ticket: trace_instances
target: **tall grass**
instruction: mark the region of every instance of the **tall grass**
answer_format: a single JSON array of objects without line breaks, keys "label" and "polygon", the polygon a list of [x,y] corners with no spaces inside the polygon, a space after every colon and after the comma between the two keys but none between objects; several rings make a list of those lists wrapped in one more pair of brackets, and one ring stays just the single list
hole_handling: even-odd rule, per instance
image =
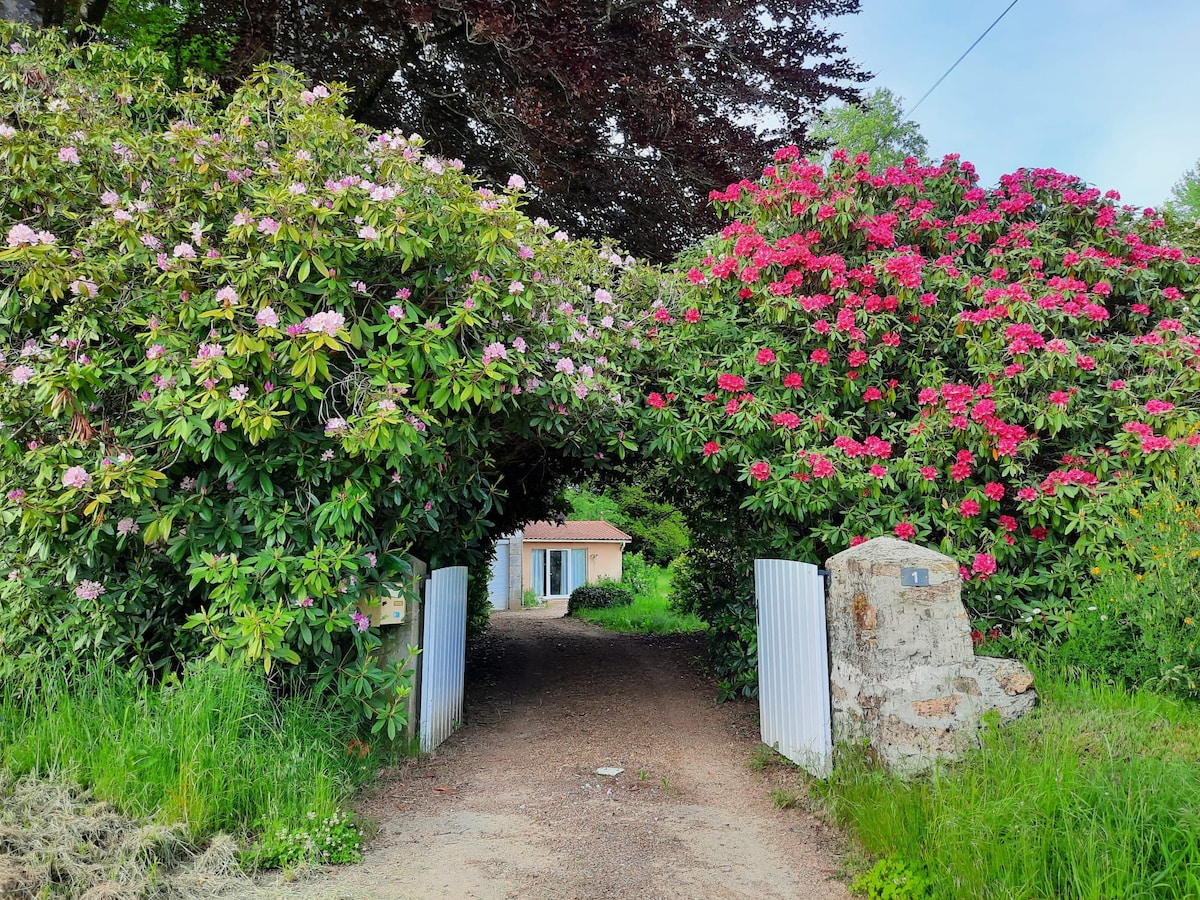
[{"label": "tall grass", "polygon": [[164,823],[185,823],[198,842],[220,831],[245,836],[300,824],[312,813],[319,820],[332,815],[376,763],[346,750],[351,726],[334,712],[305,698],[274,699],[258,670],[207,664],[191,667],[181,679],[152,685],[144,676],[118,671],[49,671],[21,683],[0,684],[0,765],[17,775],[29,773],[79,784],[128,815]]},{"label": "tall grass", "polygon": [[1082,900],[1200,898],[1200,714],[1195,707],[1147,692],[1134,692],[1045,673],[1038,680],[1042,703],[1029,717],[1010,726],[987,728],[980,749],[933,777],[907,782],[881,772],[861,752],[843,752],[831,780],[815,788],[840,824],[850,829],[872,855],[896,854],[926,867],[937,898],[1078,898]]},{"label": "tall grass", "polygon": [[630,605],[597,609],[585,609],[577,611],[576,615],[587,621],[615,631],[663,634],[700,631],[704,629],[704,623],[695,614],[681,614],[670,607],[670,573],[666,568],[653,567],[649,570],[650,578],[647,588],[635,596],[634,602]]}]

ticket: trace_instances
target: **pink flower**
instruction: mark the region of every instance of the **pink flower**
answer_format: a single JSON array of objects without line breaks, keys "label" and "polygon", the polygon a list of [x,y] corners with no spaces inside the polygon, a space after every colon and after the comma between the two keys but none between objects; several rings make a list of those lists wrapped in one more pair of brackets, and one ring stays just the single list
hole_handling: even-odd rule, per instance
[{"label": "pink flower", "polygon": [[262,234],[273,235],[279,231],[280,225],[277,221],[269,217],[265,217],[258,222],[257,230]]},{"label": "pink flower", "polygon": [[370,621],[368,617],[360,612],[355,611],[352,615],[353,625],[360,632],[366,632],[370,627]]},{"label": "pink flower", "polygon": [[1035,500],[1037,496],[1037,492],[1035,488],[1029,487],[1025,487],[1018,490],[1017,495],[1018,500],[1025,502],[1031,502]]},{"label": "pink flower", "polygon": [[740,376],[724,373],[717,376],[717,385],[719,389],[732,392],[739,392],[745,389],[745,379]]},{"label": "pink flower", "polygon": [[304,330],[310,333],[323,333],[329,336],[336,336],[345,324],[345,317],[339,313],[332,311],[323,311],[304,320]]},{"label": "pink flower", "polygon": [[701,320],[701,315],[699,310],[695,308],[690,308],[685,311],[684,316],[685,323],[693,324],[697,323]]},{"label": "pink flower", "polygon": [[256,322],[260,328],[276,328],[279,323],[279,318],[277,314],[271,306],[266,306],[256,314]]},{"label": "pink flower", "polygon": [[860,535],[856,535],[851,538],[850,543],[850,547],[856,547],[866,543],[868,539],[865,537]]},{"label": "pink flower", "polygon": [[340,434],[345,432],[348,428],[347,421],[339,417],[334,417],[327,421],[324,428],[325,434],[329,436]]},{"label": "pink flower", "polygon": [[761,482],[769,478],[771,472],[770,465],[766,462],[760,461],[752,464],[749,469],[750,475],[756,480]]},{"label": "pink flower", "polygon": [[984,489],[985,496],[992,500],[997,501],[1001,500],[1005,495],[1005,489],[1002,484],[995,482],[988,482]]},{"label": "pink flower", "polygon": [[99,582],[88,580],[82,580],[75,589],[74,593],[79,599],[86,600],[95,600],[106,593],[106,588]]},{"label": "pink flower", "polygon": [[36,374],[34,369],[27,365],[20,365],[13,368],[9,376],[12,383],[19,385],[25,385]]},{"label": "pink flower", "polygon": [[1055,391],[1048,395],[1048,402],[1056,406],[1063,407],[1067,406],[1070,400],[1070,396],[1067,392],[1061,391]]},{"label": "pink flower", "polygon": [[864,402],[869,402],[882,400],[883,396],[880,390],[876,387],[869,387],[864,391],[863,396]]},{"label": "pink flower", "polygon": [[648,406],[657,409],[662,409],[666,407],[667,402],[659,392],[652,392],[647,397],[646,402]]},{"label": "pink flower", "polygon": [[525,289],[524,284],[518,280],[514,280],[509,284],[508,293],[511,295],[516,295],[522,293]]},{"label": "pink flower", "polygon": [[884,478],[887,474],[887,468],[879,464],[873,464],[869,470],[869,474],[874,477],[880,479]]},{"label": "pink flower", "polygon": [[368,241],[375,241],[378,237],[378,233],[376,229],[369,225],[362,225],[358,231],[358,237],[363,240]]},{"label": "pink flower", "polygon": [[811,360],[818,365],[825,366],[829,364],[830,360],[830,355],[828,351],[822,348],[819,348],[812,351],[810,355]]},{"label": "pink flower", "polygon": [[972,573],[980,578],[980,580],[985,580],[990,576],[996,572],[997,566],[995,558],[989,554],[981,553],[975,556],[972,567]]},{"label": "pink flower", "polygon": [[76,148],[72,146],[65,146],[58,151],[58,157],[59,161],[76,165],[80,164],[80,159]]},{"label": "pink flower", "polygon": [[526,190],[526,182],[524,178],[518,174],[511,174],[506,185],[511,190]]},{"label": "pink flower", "polygon": [[757,351],[755,358],[756,362],[760,365],[767,365],[776,361],[776,354],[770,349],[766,348],[762,348]]},{"label": "pink flower", "polygon": [[222,421],[216,421],[214,424],[214,432],[217,434],[221,434],[225,433],[229,429],[226,423]]},{"label": "pink flower", "polygon": [[709,441],[704,444],[702,449],[705,457],[711,457],[720,451],[720,446],[715,441]]},{"label": "pink flower", "polygon": [[960,504],[959,509],[960,514],[965,518],[970,518],[979,514],[980,508],[978,502],[973,499],[968,498],[963,500]]},{"label": "pink flower", "polygon": [[1001,528],[1005,531],[1010,533],[1016,531],[1018,527],[1017,521],[1013,516],[1003,515],[999,517],[998,522]]},{"label": "pink flower", "polygon": [[140,529],[136,522],[131,517],[121,518],[117,525],[117,535],[124,536],[131,534],[137,534]]},{"label": "pink flower", "polygon": [[911,540],[916,534],[915,526],[907,522],[900,522],[895,526],[893,530],[896,537],[902,540]]},{"label": "pink flower", "polygon": [[939,395],[937,389],[931,388],[923,388],[919,393],[917,402],[921,405],[929,405],[938,403]]},{"label": "pink flower", "polygon": [[225,286],[217,291],[215,299],[220,303],[230,305],[238,303],[239,297],[235,289],[230,286]]},{"label": "pink flower", "polygon": [[67,488],[80,489],[86,488],[91,482],[92,478],[85,469],[79,466],[72,466],[65,471],[62,481],[63,486]]},{"label": "pink flower", "polygon": [[1144,404],[1145,411],[1151,414],[1160,414],[1168,412],[1174,408],[1174,404],[1170,402],[1157,399],[1151,399]]},{"label": "pink flower", "polygon": [[803,384],[802,376],[799,373],[793,372],[786,375],[783,381],[785,387],[793,389],[798,389],[802,388]]},{"label": "pink flower", "polygon": [[16,489],[9,492],[7,496],[10,502],[19,502],[25,497],[25,492],[20,489]]},{"label": "pink flower", "polygon": [[792,430],[800,426],[801,421],[799,416],[793,412],[787,411],[772,415],[772,423],[776,426]]},{"label": "pink flower", "polygon": [[575,369],[575,365],[570,358],[565,357],[560,359],[556,362],[555,369],[556,371],[563,374],[570,375],[574,374]]},{"label": "pink flower", "polygon": [[862,350],[854,350],[849,353],[847,359],[849,365],[855,368],[864,365],[868,360],[868,356],[866,352]]},{"label": "pink flower", "polygon": [[925,466],[920,469],[920,473],[923,479],[931,482],[936,480],[938,473],[937,469],[932,466]]}]

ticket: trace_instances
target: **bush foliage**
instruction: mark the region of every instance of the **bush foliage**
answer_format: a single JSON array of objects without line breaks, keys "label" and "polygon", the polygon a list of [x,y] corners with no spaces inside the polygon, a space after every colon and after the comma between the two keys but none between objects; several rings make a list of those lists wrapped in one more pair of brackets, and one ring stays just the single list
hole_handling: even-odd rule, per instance
[{"label": "bush foliage", "polygon": [[567,614],[570,615],[581,609],[602,609],[633,604],[634,595],[630,588],[620,582],[599,582],[599,583],[580,586],[573,591],[569,597]]},{"label": "bush foliage", "polygon": [[[1037,608],[1062,625],[1086,587],[1086,572],[1117,554],[1115,516],[1197,439],[1196,258],[1162,241],[1163,223],[1054,170],[1019,171],[988,191],[958,158],[870,172],[870,159],[835,152],[827,169],[783,148],[761,176],[713,195],[731,223],[668,271],[652,269],[524,217],[519,175],[502,191],[473,184],[456,162],[427,155],[419,138],[373,133],[342,116],[342,88],[304,85],[293,71],[265,68],[228,98],[200,80],[170,92],[163,57],[1,30],[0,91],[0,334],[0,533],[0,668],[40,658],[55,646],[159,669],[198,654],[292,667],[383,728],[396,729],[403,673],[378,666],[378,637],[354,611],[360,594],[405,575],[408,551],[435,564],[479,561],[492,535],[544,513],[550,486],[634,454],[670,467],[704,520],[738,506],[737,553],[820,559],[878,533],[938,546],[962,563],[967,601],[976,615],[1017,623]],[[743,594],[712,595],[705,618],[718,632],[744,636],[754,625]],[[752,652],[739,636],[732,690],[750,687]]]}]

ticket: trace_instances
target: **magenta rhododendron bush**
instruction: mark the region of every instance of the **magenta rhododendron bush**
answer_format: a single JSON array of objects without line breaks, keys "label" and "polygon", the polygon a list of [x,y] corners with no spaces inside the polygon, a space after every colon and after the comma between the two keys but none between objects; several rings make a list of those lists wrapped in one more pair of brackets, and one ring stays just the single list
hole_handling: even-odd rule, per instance
[{"label": "magenta rhododendron bush", "polygon": [[1064,618],[1095,561],[1115,553],[1112,516],[1156,475],[1169,475],[1197,438],[1196,260],[1159,241],[1161,223],[1054,171],[1023,172],[986,191],[957,159],[870,176],[863,161],[836,157],[828,172],[783,149],[759,181],[738,183],[715,197],[731,224],[664,273],[523,215],[519,173],[504,187],[479,185],[412,137],[374,133],[343,116],[340,88],[305,84],[292,72],[265,69],[229,98],[200,81],[177,95],[164,88],[162,59],[98,46],[77,49],[2,26],[0,70],[0,669],[63,651],[163,668],[200,653],[290,667],[393,731],[402,716],[393,697],[405,678],[377,662],[378,637],[356,603],[381,583],[403,580],[410,551],[436,565],[479,559],[501,530],[545,514],[553,490],[574,474],[636,456],[666,461],[707,522],[737,521],[742,550],[817,559],[879,533],[937,546],[961,561],[976,615],[1039,625]]},{"label": "magenta rhododendron bush", "polygon": [[647,386],[646,406],[657,431],[650,450],[686,456],[712,484],[735,477],[745,484],[743,506],[764,523],[767,546],[815,561],[876,535],[889,535],[937,547],[960,561],[969,603],[977,615],[1060,626],[1096,564],[1124,550],[1114,542],[1114,515],[1156,475],[1172,477],[1196,436],[1200,354],[1195,303],[1200,260],[1162,242],[1163,222],[1150,210],[1131,210],[1071,177],[1049,170],[1021,171],[983,189],[970,165],[952,157],[925,169],[915,162],[872,177],[865,159],[835,153],[828,172],[784,148],[758,181],[744,181],[712,196],[733,221],[684,264],[686,273],[669,309],[658,310],[658,348],[668,362]]}]

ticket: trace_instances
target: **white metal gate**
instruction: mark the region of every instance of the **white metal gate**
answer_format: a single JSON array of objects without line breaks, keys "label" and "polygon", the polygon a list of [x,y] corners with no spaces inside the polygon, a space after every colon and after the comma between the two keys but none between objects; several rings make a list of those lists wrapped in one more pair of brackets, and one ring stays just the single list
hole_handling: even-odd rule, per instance
[{"label": "white metal gate", "polygon": [[760,558],[755,563],[761,740],[818,777],[828,776],[832,762],[828,651],[823,578],[815,565],[803,562]]},{"label": "white metal gate", "polygon": [[467,570],[461,566],[434,570],[425,589],[425,600],[422,612],[422,641],[419,714],[418,719],[421,752],[430,752],[447,738],[461,721],[463,705],[465,665]]}]

